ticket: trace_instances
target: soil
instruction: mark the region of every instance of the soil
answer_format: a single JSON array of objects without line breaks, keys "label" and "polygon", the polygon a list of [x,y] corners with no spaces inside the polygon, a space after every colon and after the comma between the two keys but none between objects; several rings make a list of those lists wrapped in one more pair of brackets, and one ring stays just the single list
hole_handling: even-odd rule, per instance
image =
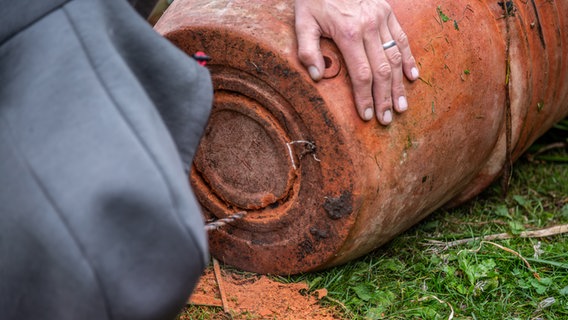
[{"label": "soil", "polygon": [[[183,320],[196,318],[203,313],[203,308],[210,308],[215,311],[212,319],[279,319],[287,320],[304,319],[323,320],[340,319],[339,312],[331,307],[324,307],[319,301],[327,295],[325,289],[309,292],[307,283],[281,283],[266,276],[219,268],[217,273],[221,275],[216,277],[214,267],[210,266],[203,274],[198,285],[190,299],[187,307],[178,319]],[[216,278],[220,278],[219,283]]]}]

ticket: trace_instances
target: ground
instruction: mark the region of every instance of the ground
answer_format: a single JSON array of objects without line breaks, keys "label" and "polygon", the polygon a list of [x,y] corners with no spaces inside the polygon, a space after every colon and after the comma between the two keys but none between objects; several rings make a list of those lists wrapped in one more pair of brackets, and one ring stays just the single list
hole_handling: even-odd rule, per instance
[{"label": "ground", "polygon": [[217,277],[212,263],[205,271],[198,285],[190,299],[188,305],[177,320],[202,319],[278,319],[288,320],[301,319],[324,320],[341,319],[334,307],[324,307],[318,301],[328,294],[325,289],[309,292],[307,282],[291,283],[284,283],[273,280],[266,276],[240,272],[229,268],[218,268]]}]

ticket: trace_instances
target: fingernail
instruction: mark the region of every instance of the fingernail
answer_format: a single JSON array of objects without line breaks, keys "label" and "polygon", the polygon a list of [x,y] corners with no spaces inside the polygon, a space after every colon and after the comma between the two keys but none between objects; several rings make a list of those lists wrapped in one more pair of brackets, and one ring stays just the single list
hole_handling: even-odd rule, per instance
[{"label": "fingernail", "polygon": [[312,80],[317,81],[321,79],[321,76],[319,70],[314,66],[310,66],[308,69],[308,71]]},{"label": "fingernail", "polygon": [[390,110],[386,110],[383,114],[383,123],[386,124],[390,124],[392,121],[392,112]]},{"label": "fingernail", "polygon": [[398,99],[398,107],[400,112],[406,111],[408,107],[408,104],[406,98],[404,96],[400,96]]},{"label": "fingernail", "polygon": [[364,112],[364,119],[367,120],[367,121],[372,119],[373,115],[373,109],[371,108],[367,108]]},{"label": "fingernail", "polygon": [[417,68],[415,67],[414,66],[411,70],[411,74],[413,78],[414,79],[418,79],[419,77],[419,72]]}]

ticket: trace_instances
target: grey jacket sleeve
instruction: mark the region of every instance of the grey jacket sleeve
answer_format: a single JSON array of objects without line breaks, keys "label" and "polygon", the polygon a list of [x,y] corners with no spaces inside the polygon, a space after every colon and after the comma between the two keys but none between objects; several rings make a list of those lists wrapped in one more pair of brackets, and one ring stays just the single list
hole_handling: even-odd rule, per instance
[{"label": "grey jacket sleeve", "polygon": [[[9,10],[0,9],[0,128],[0,319],[173,319],[185,303],[208,259],[206,237],[199,208],[189,187],[181,159],[189,165],[209,114],[213,94],[208,72],[158,35],[132,9],[126,1],[87,0],[59,1],[13,1]],[[16,19],[4,17],[17,12],[27,12]]]}]

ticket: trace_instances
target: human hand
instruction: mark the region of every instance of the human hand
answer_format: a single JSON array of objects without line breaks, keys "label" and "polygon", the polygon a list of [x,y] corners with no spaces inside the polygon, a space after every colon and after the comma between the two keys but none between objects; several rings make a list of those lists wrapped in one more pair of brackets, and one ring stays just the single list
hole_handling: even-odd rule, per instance
[{"label": "human hand", "polygon": [[358,1],[336,0],[295,0],[296,31],[298,42],[298,55],[313,80],[319,81],[322,77],[325,68],[324,61],[320,48],[320,37],[332,38],[343,55],[352,82],[355,102],[360,117],[368,122],[375,114],[379,122],[384,125],[391,123],[393,118],[393,107],[398,112],[404,112],[408,107],[403,80],[403,72],[410,81],[418,79],[419,73],[406,36],[388,3],[384,0],[362,0]]}]

